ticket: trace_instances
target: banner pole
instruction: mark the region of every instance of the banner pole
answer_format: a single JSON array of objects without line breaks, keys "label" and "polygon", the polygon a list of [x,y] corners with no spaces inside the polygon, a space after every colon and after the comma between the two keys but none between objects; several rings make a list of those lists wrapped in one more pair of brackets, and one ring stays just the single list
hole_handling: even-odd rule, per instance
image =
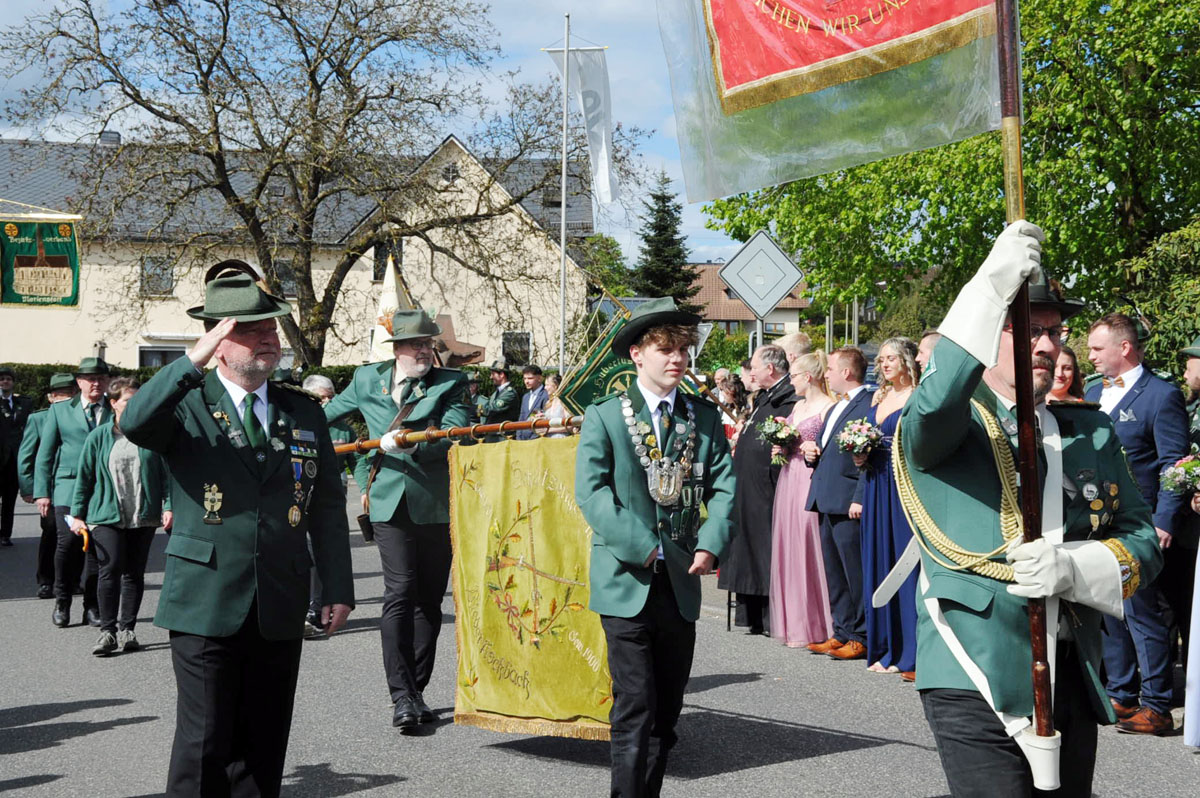
[{"label": "banner pole", "polygon": [[[1041,500],[1037,470],[1037,448],[1031,358],[1029,287],[1025,283],[1010,306],[1012,328],[1017,404],[1018,440],[1018,472],[1025,541],[1032,541],[1042,537]],[[1021,137],[1020,37],[1016,0],[996,0],[998,52],[999,56],[1004,184],[1006,215],[1008,223],[1025,218]],[[1054,734],[1050,672],[1048,661],[1046,610],[1044,599],[1029,599],[1028,610],[1033,665],[1034,719],[1036,735],[1050,738]]]},{"label": "banner pole", "polygon": [[559,374],[566,372],[566,295],[567,255],[566,240],[567,218],[567,160],[570,60],[570,13],[564,15],[563,92],[562,149],[560,185],[560,320],[559,353]]}]

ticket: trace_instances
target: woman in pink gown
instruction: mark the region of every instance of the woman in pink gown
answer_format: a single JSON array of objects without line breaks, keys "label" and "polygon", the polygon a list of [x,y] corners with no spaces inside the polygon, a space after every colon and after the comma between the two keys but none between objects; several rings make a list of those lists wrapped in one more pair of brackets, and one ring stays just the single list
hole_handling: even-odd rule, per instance
[{"label": "woman in pink gown", "polygon": [[[833,634],[817,514],[804,509],[811,481],[812,469],[794,450],[787,464],[782,468],[777,485],[773,515],[771,573],[769,602],[771,635],[790,647],[800,647],[812,642],[826,640]],[[801,356],[792,364],[790,376],[796,391],[804,400],[796,404],[788,422],[800,432],[800,440],[815,440],[819,437],[825,415],[834,404],[823,381],[828,359],[822,351]]]}]

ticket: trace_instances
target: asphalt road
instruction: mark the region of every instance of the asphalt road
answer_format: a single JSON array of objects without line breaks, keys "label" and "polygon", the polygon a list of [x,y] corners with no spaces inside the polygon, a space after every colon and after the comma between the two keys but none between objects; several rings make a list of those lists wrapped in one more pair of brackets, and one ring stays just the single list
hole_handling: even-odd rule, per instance
[{"label": "asphalt road", "polygon": [[[771,796],[941,796],[947,790],[915,690],[894,676],[871,674],[862,666],[785,648],[768,639],[725,630],[723,594],[708,577],[694,669],[663,794],[695,798],[767,798]],[[143,651],[99,660],[89,655],[96,631],[79,623],[81,601],[74,602],[74,626],[61,631],[50,624],[52,602],[33,599],[36,521],[30,506],[20,504],[14,548],[0,549],[0,614],[6,634],[0,646],[0,794],[34,798],[45,796],[153,796],[163,791],[174,723],[174,685],[166,632],[151,625],[162,576],[164,535],[156,537],[138,631]],[[600,796],[608,793],[607,743],[501,734],[453,724],[454,638],[452,626],[443,627],[437,672],[425,696],[441,718],[421,736],[402,736],[390,726],[391,709],[382,673],[377,626],[383,585],[377,554],[353,532],[358,606],[346,630],[332,638],[305,643],[285,779],[286,796]],[[1200,796],[1200,753],[1183,746],[1179,735],[1155,738],[1132,737],[1101,729],[1095,789],[1100,796]],[[453,603],[448,594],[443,609],[452,623]]]}]

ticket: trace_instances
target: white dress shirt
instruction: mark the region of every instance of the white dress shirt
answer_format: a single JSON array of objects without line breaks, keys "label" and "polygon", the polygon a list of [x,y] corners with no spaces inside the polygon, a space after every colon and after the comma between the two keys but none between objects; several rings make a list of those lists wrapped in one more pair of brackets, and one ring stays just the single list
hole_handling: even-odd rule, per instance
[{"label": "white dress shirt", "polygon": [[840,416],[846,409],[853,399],[862,391],[866,389],[866,385],[860,385],[849,392],[845,398],[839,401],[832,409],[827,417],[828,421],[821,438],[820,447],[822,450],[826,449],[829,441],[832,436],[837,430],[833,429],[840,420]]},{"label": "white dress shirt", "polygon": [[[216,369],[217,376],[229,395],[235,407],[239,420],[243,418],[245,407],[245,399],[248,393],[245,389],[226,379],[219,369]],[[258,398],[254,405],[254,413],[260,424],[265,437],[270,437],[268,425],[267,392],[267,382],[265,381],[253,392]]]},{"label": "white dress shirt", "polygon": [[1118,376],[1123,380],[1123,386],[1112,385],[1102,388],[1099,401],[1101,411],[1109,415],[1122,400],[1126,394],[1142,375],[1143,371],[1143,366],[1140,364]]}]

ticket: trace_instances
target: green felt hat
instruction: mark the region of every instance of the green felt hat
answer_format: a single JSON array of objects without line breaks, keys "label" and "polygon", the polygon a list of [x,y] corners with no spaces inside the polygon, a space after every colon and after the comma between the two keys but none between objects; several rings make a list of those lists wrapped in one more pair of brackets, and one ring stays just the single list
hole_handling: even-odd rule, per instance
[{"label": "green felt hat", "polygon": [[695,314],[679,310],[673,298],[663,297],[644,302],[632,311],[631,317],[613,338],[612,351],[620,357],[629,358],[629,347],[634,344],[647,329],[663,325],[678,325],[693,326],[701,323],[701,317]]},{"label": "green felt hat", "polygon": [[102,358],[96,357],[87,357],[82,359],[79,366],[75,372],[75,376],[84,375],[109,375],[111,372],[108,364]]},{"label": "green felt hat", "polygon": [[418,309],[398,310],[392,316],[391,335],[385,342],[394,342],[418,338],[432,337],[443,334],[441,328],[424,310]]},{"label": "green felt hat", "polygon": [[74,389],[76,386],[74,375],[60,372],[52,375],[49,380],[47,393],[61,389]]},{"label": "green felt hat", "polygon": [[489,373],[508,373],[508,368],[505,359],[498,359],[493,361],[489,367]]},{"label": "green felt hat", "polygon": [[7,376],[15,378],[15,374],[12,368],[8,366],[0,366],[0,376]]},{"label": "green felt hat", "polygon": [[1200,358],[1200,336],[1197,336],[1188,347],[1182,348],[1179,352],[1186,357],[1196,357]]},{"label": "green felt hat", "polygon": [[1029,285],[1029,302],[1032,307],[1051,307],[1059,311],[1063,321],[1080,312],[1086,306],[1082,300],[1063,298],[1062,288],[1058,281],[1047,277],[1041,283]]},{"label": "green felt hat", "polygon": [[206,276],[205,300],[204,305],[191,308],[186,313],[193,318],[209,321],[219,321],[226,318],[234,318],[240,322],[251,322],[290,314],[291,306],[287,301],[266,292],[259,286],[253,268],[243,261],[234,259],[224,261],[211,268]]}]

